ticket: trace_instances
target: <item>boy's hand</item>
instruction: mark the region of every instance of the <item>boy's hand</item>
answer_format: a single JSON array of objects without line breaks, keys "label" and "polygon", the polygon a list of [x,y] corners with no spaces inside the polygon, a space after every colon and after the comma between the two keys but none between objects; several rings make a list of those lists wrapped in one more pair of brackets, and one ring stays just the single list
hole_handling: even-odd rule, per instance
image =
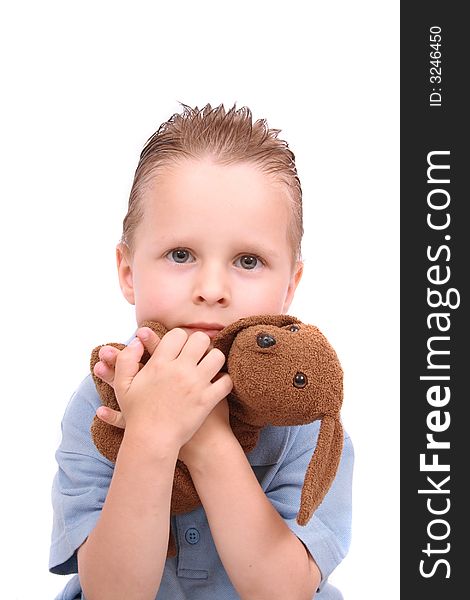
[{"label": "boy's hand", "polygon": [[[97,416],[107,423],[123,428],[131,423],[141,432],[155,438],[155,428],[169,437],[181,448],[195,433],[215,406],[230,393],[232,383],[228,374],[219,373],[225,359],[220,350],[212,349],[204,356],[210,345],[210,338],[199,331],[189,337],[182,329],[175,329],[169,332],[160,340],[150,328],[140,328],[135,341],[121,351],[109,346],[100,349],[100,362],[95,365],[94,373],[113,387],[122,412],[114,411],[106,407],[100,407],[97,411]],[[222,422],[231,434],[228,419],[228,409],[226,405],[217,408],[208,423]],[[143,343],[152,356],[144,367],[139,363],[144,350]],[[191,443],[183,455],[190,455]],[[212,428],[204,427],[206,431]]]},{"label": "boy's hand", "polygon": [[[114,388],[115,366],[117,357],[120,351],[113,346],[102,346],[99,351],[99,355],[100,361],[95,364],[94,369],[94,374]],[[125,427],[125,421],[123,413],[101,405],[96,412],[97,416],[103,421],[111,425],[124,429]],[[137,330],[136,335],[141,341],[148,353],[152,355],[160,341],[159,336],[151,329],[147,327],[142,327]],[[139,370],[145,365],[139,362]]]}]

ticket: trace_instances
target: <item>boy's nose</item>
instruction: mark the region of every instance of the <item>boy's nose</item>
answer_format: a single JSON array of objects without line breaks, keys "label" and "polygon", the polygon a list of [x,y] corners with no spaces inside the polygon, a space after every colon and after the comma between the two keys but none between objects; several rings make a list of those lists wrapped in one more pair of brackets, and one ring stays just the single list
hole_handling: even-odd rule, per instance
[{"label": "boy's nose", "polygon": [[223,268],[216,265],[208,265],[201,269],[195,282],[193,293],[193,301],[197,304],[205,303],[213,305],[214,304],[225,306],[230,303],[230,294],[228,278]]}]

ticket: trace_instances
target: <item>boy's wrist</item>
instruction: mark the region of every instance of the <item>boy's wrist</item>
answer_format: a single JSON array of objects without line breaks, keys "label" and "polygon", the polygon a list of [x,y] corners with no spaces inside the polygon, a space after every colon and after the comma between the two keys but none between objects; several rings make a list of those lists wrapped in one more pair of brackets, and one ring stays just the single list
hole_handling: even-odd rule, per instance
[{"label": "boy's wrist", "polygon": [[122,445],[132,449],[133,452],[140,453],[146,458],[159,460],[167,459],[176,463],[180,449],[180,445],[165,432],[145,429],[135,426],[131,423],[126,425],[123,441]]},{"label": "boy's wrist", "polygon": [[228,458],[237,452],[243,451],[238,441],[230,430],[230,435],[224,434],[214,436],[204,444],[197,444],[192,445],[190,451],[185,451],[184,445],[180,453],[180,458],[186,465],[191,473],[201,472],[208,473],[214,467],[219,467]]}]

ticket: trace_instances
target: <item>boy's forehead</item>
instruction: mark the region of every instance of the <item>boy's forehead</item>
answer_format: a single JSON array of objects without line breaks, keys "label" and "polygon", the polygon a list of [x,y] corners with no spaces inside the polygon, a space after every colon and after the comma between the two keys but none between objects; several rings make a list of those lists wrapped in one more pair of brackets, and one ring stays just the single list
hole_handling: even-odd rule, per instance
[{"label": "boy's forehead", "polygon": [[251,251],[262,255],[268,253],[273,257],[277,257],[283,254],[284,248],[288,244],[286,228],[282,224],[282,229],[265,227],[261,225],[241,223],[227,223],[223,225],[213,225],[206,223],[201,226],[201,222],[189,219],[169,223],[158,219],[153,223],[147,220],[144,237],[151,245],[169,247],[186,246],[190,248],[198,248],[203,240],[206,245],[228,248],[235,250],[242,246]]},{"label": "boy's forehead", "polygon": [[254,220],[285,221],[290,212],[291,200],[288,185],[265,173],[254,165],[242,163],[231,165],[220,165],[205,161],[184,161],[184,162],[159,171],[154,178],[143,197],[143,208],[147,217],[171,220],[182,216],[196,218],[238,217],[249,218],[248,224]]},{"label": "boy's forehead", "polygon": [[180,238],[189,240],[199,233],[208,234],[212,239],[223,238],[228,240],[234,237],[258,245],[261,249],[263,245],[270,244],[274,247],[287,238],[287,231],[290,218],[289,212],[282,207],[271,205],[268,210],[263,206],[259,206],[255,202],[241,206],[228,199],[223,198],[215,205],[195,199],[178,202],[167,201],[157,197],[149,200],[144,212],[143,226],[149,235],[170,241]]}]

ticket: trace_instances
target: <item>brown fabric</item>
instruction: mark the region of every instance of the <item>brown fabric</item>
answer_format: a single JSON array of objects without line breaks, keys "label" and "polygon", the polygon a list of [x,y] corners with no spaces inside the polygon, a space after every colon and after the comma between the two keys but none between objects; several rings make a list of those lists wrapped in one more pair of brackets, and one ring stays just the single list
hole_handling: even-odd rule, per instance
[{"label": "brown fabric", "polygon": [[[306,424],[317,420],[321,421],[317,444],[305,475],[297,521],[301,525],[305,525],[321,502],[332,483],[338,467],[343,445],[343,432],[340,417],[343,395],[343,372],[336,353],[317,327],[303,323],[294,317],[286,315],[258,315],[239,320],[223,329],[213,341],[213,345],[225,354],[226,360],[223,370],[228,372],[233,382],[233,389],[228,398],[231,426],[244,451],[248,453],[256,446],[261,428],[268,425],[289,426]],[[175,471],[171,507],[172,515],[191,511],[201,504],[186,465],[178,460]],[[99,451],[111,461],[115,462],[124,431],[105,423],[95,417],[91,427],[92,438]],[[90,367],[97,390],[104,405],[119,411],[113,388],[94,375],[93,368],[98,360],[99,345],[92,352]],[[167,331],[161,324],[147,321],[140,326],[148,326],[162,338]],[[169,556],[176,552],[174,540],[170,539]],[[124,344],[106,344],[122,349]],[[150,356],[145,352],[142,362],[146,362]]]}]

